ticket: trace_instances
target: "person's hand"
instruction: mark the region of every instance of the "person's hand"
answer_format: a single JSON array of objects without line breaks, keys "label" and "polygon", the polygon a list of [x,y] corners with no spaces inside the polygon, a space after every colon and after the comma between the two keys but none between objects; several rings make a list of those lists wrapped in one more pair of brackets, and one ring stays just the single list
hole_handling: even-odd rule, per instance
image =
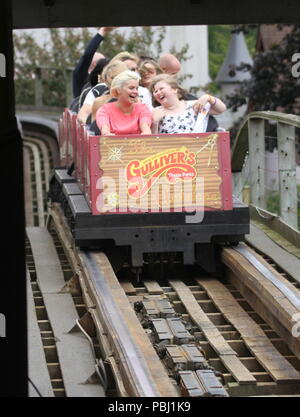
[{"label": "person's hand", "polygon": [[105,36],[106,35],[114,29],[117,27],[101,27],[98,32],[101,36]]},{"label": "person's hand", "polygon": [[195,113],[198,113],[203,111],[204,107],[207,103],[210,103],[211,96],[207,94],[204,94],[199,98],[193,106]]},{"label": "person's hand", "polygon": [[146,123],[142,123],[140,127],[141,133],[141,135],[151,135],[152,133],[150,126]]}]

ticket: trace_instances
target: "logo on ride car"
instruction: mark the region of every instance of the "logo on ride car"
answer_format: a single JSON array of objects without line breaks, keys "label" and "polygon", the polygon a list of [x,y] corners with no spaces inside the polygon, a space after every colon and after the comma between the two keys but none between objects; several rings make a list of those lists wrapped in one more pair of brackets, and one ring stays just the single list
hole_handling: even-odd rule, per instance
[{"label": "logo on ride car", "polygon": [[133,160],[128,163],[126,167],[126,179],[128,182],[128,195],[134,198],[140,198],[147,194],[148,192],[160,177],[164,176],[170,184],[180,180],[185,181],[189,180],[190,181],[197,177],[197,172],[194,166],[196,163],[196,156],[194,152],[190,152],[184,145],[183,147],[169,149],[150,156],[142,160]]}]

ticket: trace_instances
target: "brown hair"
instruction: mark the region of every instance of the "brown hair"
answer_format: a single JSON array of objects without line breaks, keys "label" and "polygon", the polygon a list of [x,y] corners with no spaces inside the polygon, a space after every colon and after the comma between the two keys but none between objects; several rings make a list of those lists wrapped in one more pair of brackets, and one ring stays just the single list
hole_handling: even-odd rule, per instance
[{"label": "brown hair", "polygon": [[138,72],[142,74],[143,72],[147,72],[148,71],[146,67],[145,69],[145,65],[149,64],[153,66],[155,69],[157,73],[157,75],[162,73],[163,72],[162,70],[156,61],[151,59],[145,59],[147,60],[143,60],[139,66],[138,71]]},{"label": "brown hair", "polygon": [[153,94],[154,88],[157,83],[161,81],[162,81],[170,85],[172,88],[177,89],[178,98],[181,100],[182,99],[184,99],[185,95],[185,90],[178,84],[176,79],[172,76],[167,74],[160,74],[156,76],[155,76],[152,81],[150,86],[150,90],[153,96]]}]

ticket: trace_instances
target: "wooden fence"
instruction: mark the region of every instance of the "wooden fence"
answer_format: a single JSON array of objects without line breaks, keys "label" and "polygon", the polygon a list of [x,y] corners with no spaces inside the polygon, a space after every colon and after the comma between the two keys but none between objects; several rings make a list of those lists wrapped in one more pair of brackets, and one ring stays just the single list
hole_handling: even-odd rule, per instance
[{"label": "wooden fence", "polygon": [[[266,197],[265,176],[266,172],[265,159],[265,121],[267,120],[277,124],[278,171],[279,189],[279,214],[283,221],[293,228],[297,229],[297,196],[295,142],[295,127],[300,128],[300,116],[270,111],[262,111],[248,114],[240,128],[233,144],[231,161],[233,174],[233,186],[234,194],[241,197],[245,200],[248,198],[250,203],[257,207],[264,209],[266,208]],[[249,198],[247,195],[247,186],[250,192]],[[249,172],[245,176],[245,171]]]}]

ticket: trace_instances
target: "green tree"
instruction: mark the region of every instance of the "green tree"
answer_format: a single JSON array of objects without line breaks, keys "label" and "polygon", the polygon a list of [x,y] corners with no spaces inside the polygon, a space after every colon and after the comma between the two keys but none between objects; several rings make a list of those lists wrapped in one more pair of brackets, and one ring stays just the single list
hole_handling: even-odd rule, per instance
[{"label": "green tree", "polygon": [[129,52],[134,53],[139,56],[146,55],[158,59],[162,51],[162,41],[165,35],[166,29],[162,26],[155,29],[145,26],[140,28],[133,28],[129,36],[125,36],[116,30],[110,33],[110,34],[101,45],[101,52],[107,57],[111,58],[123,49]]},{"label": "green tree", "polygon": [[227,50],[229,45],[232,27],[228,25],[211,25],[208,29],[209,58],[209,69],[210,75],[213,80],[215,79],[222,64],[225,58]]},{"label": "green tree", "polygon": [[15,71],[15,81],[16,103],[29,104],[34,104],[34,82],[36,77],[41,75],[43,84],[43,100],[45,104],[64,106],[65,88],[65,77],[64,70],[68,68],[73,68],[75,63],[81,56],[84,46],[90,38],[89,32],[86,28],[78,30],[68,29],[48,29],[49,41],[44,41],[43,45],[38,44],[33,35],[25,33],[19,34],[14,33]]},{"label": "green tree", "polygon": [[251,78],[243,83],[239,89],[233,94],[228,97],[227,105],[235,110],[247,102],[249,111],[270,110],[277,110],[288,113],[300,114],[300,107],[299,103],[300,91],[300,87],[299,78],[293,74],[292,68],[294,64],[292,58],[295,53],[299,51],[300,37],[300,24],[294,24],[291,33],[286,35],[280,44],[276,44],[269,50],[262,52],[256,53],[252,68],[242,65],[235,70],[237,71],[250,70]]},{"label": "green tree", "polygon": [[[208,28],[209,59],[209,69],[210,75],[213,81],[215,79],[225,59],[228,49],[231,37],[231,32],[237,27],[232,25],[210,25]],[[246,43],[250,54],[253,56],[255,52],[256,39],[257,35],[257,25],[248,25],[247,27],[239,25],[240,29],[244,31]],[[218,93],[218,88],[214,81],[210,84],[210,90],[215,93]]]}]

